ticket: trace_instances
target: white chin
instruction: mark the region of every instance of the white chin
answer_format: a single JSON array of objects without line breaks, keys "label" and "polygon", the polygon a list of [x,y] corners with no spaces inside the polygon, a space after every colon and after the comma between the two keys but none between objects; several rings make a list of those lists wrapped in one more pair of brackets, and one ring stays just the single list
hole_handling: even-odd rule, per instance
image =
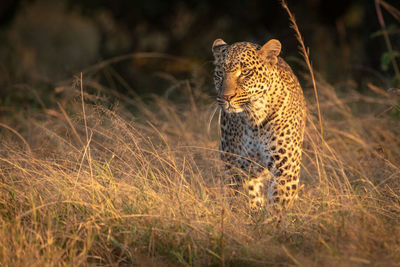
[{"label": "white chin", "polygon": [[228,113],[238,113],[243,112],[243,109],[240,107],[234,107],[230,106],[228,107],[223,107],[224,110]]}]

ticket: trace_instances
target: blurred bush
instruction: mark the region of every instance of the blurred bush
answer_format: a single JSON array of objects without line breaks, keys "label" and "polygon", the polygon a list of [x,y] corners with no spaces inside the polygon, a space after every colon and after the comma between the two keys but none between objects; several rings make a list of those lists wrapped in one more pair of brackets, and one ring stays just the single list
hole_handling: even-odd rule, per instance
[{"label": "blurred bush", "polygon": [[43,80],[57,81],[61,79],[69,78],[72,72],[76,72],[94,62],[99,57],[100,34],[98,29],[92,21],[80,15],[77,11],[68,10],[62,1],[38,1],[31,4],[21,7],[9,28],[5,32],[5,39],[7,40],[0,45],[2,62],[8,62],[12,68],[9,71],[14,73],[16,79],[22,79],[27,78]]}]

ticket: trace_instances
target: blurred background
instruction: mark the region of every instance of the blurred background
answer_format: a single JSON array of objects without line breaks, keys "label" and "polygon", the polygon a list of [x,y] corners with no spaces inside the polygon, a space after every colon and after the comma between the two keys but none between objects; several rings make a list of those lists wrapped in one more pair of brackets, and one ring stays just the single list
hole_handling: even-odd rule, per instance
[{"label": "blurred background", "polygon": [[[285,12],[278,1],[255,0],[251,1],[189,1],[175,0],[171,1],[157,0],[136,1],[80,0],[1,0],[0,8],[0,113],[9,112],[24,105],[41,107],[51,105],[57,97],[61,98],[68,94],[68,85],[72,84],[73,77],[81,72],[116,92],[141,95],[166,93],[176,81],[197,78],[203,81],[203,88],[212,95],[212,64],[211,45],[216,38],[223,38],[226,42],[249,41],[262,44],[272,38],[278,38],[283,44],[282,56],[290,61],[296,73],[307,71],[301,64],[297,42]],[[310,49],[312,63],[316,72],[328,82],[334,84],[353,82],[357,90],[364,91],[365,83],[371,81],[382,87],[398,86],[395,81],[396,74],[392,64],[400,54],[400,0],[387,0],[382,7],[382,14],[393,51],[389,53],[376,11],[375,0],[340,0],[336,1],[314,0],[291,1],[287,3],[295,15],[306,44]],[[113,83],[117,76],[120,82]]]}]

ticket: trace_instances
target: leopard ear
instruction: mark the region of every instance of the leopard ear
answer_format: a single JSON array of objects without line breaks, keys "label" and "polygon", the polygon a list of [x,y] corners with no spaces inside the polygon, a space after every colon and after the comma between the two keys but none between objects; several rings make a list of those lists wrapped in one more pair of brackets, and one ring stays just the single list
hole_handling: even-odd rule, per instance
[{"label": "leopard ear", "polygon": [[261,57],[265,59],[270,63],[272,64],[276,64],[278,60],[277,56],[278,57],[281,51],[281,42],[275,39],[272,39],[266,43],[258,52]]},{"label": "leopard ear", "polygon": [[219,38],[215,40],[212,46],[212,51],[214,55],[214,57],[218,57],[221,53],[223,50],[221,49],[227,45],[222,39]]}]

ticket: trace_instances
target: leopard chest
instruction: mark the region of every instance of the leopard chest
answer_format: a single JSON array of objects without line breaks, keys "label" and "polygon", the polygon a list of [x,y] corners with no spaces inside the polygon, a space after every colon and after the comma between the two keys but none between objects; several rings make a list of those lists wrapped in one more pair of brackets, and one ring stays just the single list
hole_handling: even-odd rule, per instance
[{"label": "leopard chest", "polygon": [[253,170],[253,166],[262,166],[267,156],[265,153],[265,145],[268,139],[268,135],[257,130],[252,127],[245,114],[241,113],[237,113],[229,114],[224,112],[221,115],[221,137],[220,148],[222,152],[222,159],[227,162],[239,168],[253,172],[257,172],[257,170]]}]

